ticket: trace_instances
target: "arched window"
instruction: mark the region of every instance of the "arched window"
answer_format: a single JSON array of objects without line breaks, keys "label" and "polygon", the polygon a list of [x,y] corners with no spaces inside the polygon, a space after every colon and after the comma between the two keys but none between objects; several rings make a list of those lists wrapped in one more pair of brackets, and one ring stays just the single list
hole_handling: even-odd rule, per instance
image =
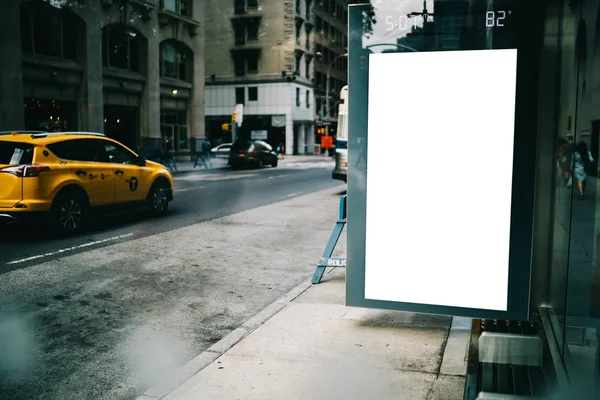
[{"label": "arched window", "polygon": [[178,80],[187,81],[191,80],[193,56],[193,53],[184,44],[174,41],[166,41],[161,44],[161,76]]},{"label": "arched window", "polygon": [[140,33],[132,28],[119,24],[106,26],[103,30],[102,36],[103,52],[103,65],[107,67],[132,71],[135,72],[141,72],[141,53],[143,46],[143,38]]},{"label": "arched window", "polygon": [[45,2],[31,1],[23,4],[20,9],[21,27],[21,42],[23,52],[27,53],[71,60],[79,61],[79,42],[83,28],[83,21],[76,15],[67,9],[58,9]]}]

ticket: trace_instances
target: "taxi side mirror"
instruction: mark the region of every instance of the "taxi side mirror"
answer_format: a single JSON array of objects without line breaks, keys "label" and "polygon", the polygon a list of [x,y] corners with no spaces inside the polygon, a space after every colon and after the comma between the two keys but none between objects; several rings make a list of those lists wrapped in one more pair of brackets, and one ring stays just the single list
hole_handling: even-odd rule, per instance
[{"label": "taxi side mirror", "polygon": [[146,165],[146,158],[142,156],[141,156],[139,157],[138,158],[136,164],[137,165],[141,167],[147,166]]}]

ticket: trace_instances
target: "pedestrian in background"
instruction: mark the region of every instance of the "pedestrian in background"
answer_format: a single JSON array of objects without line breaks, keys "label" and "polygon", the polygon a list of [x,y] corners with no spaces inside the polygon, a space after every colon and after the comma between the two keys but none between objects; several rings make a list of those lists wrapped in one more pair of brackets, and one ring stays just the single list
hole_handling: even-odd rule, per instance
[{"label": "pedestrian in background", "polygon": [[276,151],[279,159],[283,159],[284,145],[281,141],[280,144],[277,146]]},{"label": "pedestrian in background", "polygon": [[583,200],[584,198],[585,183],[587,178],[586,164],[590,161],[594,162],[594,160],[591,154],[588,150],[585,142],[581,141],[576,145],[576,151],[573,156],[573,175],[577,182],[577,187],[579,191],[580,195],[580,199]]}]

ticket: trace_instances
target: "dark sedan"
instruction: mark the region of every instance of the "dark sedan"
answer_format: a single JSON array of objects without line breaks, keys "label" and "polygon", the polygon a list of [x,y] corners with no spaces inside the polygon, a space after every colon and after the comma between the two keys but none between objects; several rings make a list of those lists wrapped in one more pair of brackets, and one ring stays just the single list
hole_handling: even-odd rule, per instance
[{"label": "dark sedan", "polygon": [[245,166],[250,166],[258,168],[268,165],[276,167],[278,163],[278,158],[276,153],[268,143],[261,141],[237,140],[232,145],[229,155],[229,163],[232,168],[239,168]]}]

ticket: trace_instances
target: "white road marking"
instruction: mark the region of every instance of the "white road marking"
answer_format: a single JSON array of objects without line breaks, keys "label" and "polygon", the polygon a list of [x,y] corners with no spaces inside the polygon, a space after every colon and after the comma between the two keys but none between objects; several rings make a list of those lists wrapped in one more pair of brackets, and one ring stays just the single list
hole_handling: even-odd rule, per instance
[{"label": "white road marking", "polygon": [[204,175],[190,175],[183,177],[179,177],[175,178],[175,181],[220,181],[227,180],[242,179],[257,176],[257,174],[206,174]]},{"label": "white road marking", "polygon": [[206,187],[202,186],[198,186],[200,187],[187,188],[183,189],[175,189],[175,196],[178,193],[189,191],[198,190],[204,189]]},{"label": "white road marking", "polygon": [[284,196],[284,198],[288,198],[298,195],[302,194],[304,192],[295,192],[297,193],[293,193],[286,196]]},{"label": "white road marking", "polygon": [[273,179],[287,176],[285,173],[284,175],[280,175],[272,176],[268,177],[268,179]]},{"label": "white road marking", "polygon": [[80,249],[111,241],[113,241],[133,236],[135,233],[131,233],[96,241],[87,243],[80,245],[58,250],[58,251],[47,253],[26,258],[9,262],[8,261],[7,265],[11,265],[18,264],[47,257]]}]

